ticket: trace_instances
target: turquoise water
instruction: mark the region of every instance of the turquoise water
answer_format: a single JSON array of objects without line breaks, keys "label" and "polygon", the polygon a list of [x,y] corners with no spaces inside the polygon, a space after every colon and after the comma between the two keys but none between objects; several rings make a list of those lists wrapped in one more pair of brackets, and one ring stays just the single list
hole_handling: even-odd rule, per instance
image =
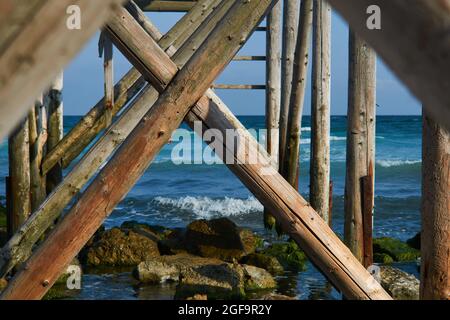
[{"label": "turquoise water", "polygon": [[[176,142],[165,146],[158,156],[136,185],[105,222],[108,227],[116,226],[127,220],[134,220],[171,227],[182,227],[194,219],[227,216],[239,225],[246,226],[270,238],[275,237],[264,230],[262,222],[262,206],[227,168],[224,164],[206,165],[183,164],[177,165],[171,161],[171,154]],[[377,118],[376,139],[376,187],[374,230],[374,236],[390,236],[405,240],[411,237],[420,230],[421,146],[421,116],[381,116]],[[86,275],[84,280],[86,285],[79,298],[161,298],[170,296],[170,288],[158,288],[138,287],[129,283],[129,273],[112,276]],[[338,233],[343,234],[343,202],[345,171],[346,117],[333,115],[331,123],[331,177],[334,183],[333,206],[333,229]],[[325,279],[310,265],[307,271],[298,275],[287,275],[282,291],[306,299],[315,296],[322,298],[338,298],[336,291],[327,289]],[[310,119],[306,116],[303,121],[300,164],[300,193],[308,200]],[[7,174],[7,143],[2,143],[0,147],[0,194],[4,195],[4,178]],[[247,128],[260,129],[264,128],[264,116],[246,116],[239,118]],[[79,117],[65,117],[65,131],[69,130],[80,118]]]}]

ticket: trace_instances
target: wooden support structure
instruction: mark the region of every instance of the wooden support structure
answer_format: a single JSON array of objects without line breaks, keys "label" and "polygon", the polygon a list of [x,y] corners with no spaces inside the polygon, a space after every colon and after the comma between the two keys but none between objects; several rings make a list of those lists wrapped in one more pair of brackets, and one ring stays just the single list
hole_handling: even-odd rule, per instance
[{"label": "wooden support structure", "polygon": [[309,198],[311,206],[318,212],[325,221],[331,221],[329,216],[330,208],[330,144],[331,88],[331,8],[326,0],[314,0],[313,37],[312,78],[311,133],[310,176],[310,193]]},{"label": "wooden support structure", "polygon": [[31,213],[30,184],[30,152],[29,135],[28,118],[25,118],[12,133],[9,138],[9,176],[7,189],[8,200],[7,204],[8,218],[8,234],[11,236],[25,221]]},{"label": "wooden support structure", "polygon": [[248,84],[250,85],[244,84],[213,84],[211,87],[215,89],[228,89],[237,90],[235,89],[242,90],[264,90],[266,89],[266,85],[256,85]]},{"label": "wooden support structure", "polygon": [[[266,50],[266,100],[265,117],[267,132],[267,151],[271,158],[272,165],[278,170],[279,150],[279,126],[280,116],[281,94],[281,15],[282,1],[278,1],[267,17]],[[275,221],[273,216],[265,207],[264,212],[264,223],[265,227],[270,229],[275,226]]]},{"label": "wooden support structure", "polygon": [[421,280],[420,295],[421,299],[450,300],[450,294],[450,171],[450,132],[427,115],[428,110],[424,110],[423,121],[422,164],[422,221],[421,244]]},{"label": "wooden support structure", "polygon": [[235,56],[237,57],[233,58],[233,61],[266,61],[266,56]]},{"label": "wooden support structure", "polygon": [[282,40],[281,81],[281,95],[280,122],[279,161],[279,169],[281,173],[283,173],[284,159],[286,152],[288,135],[289,106],[291,94],[293,74],[293,67],[297,35],[299,10],[299,0],[283,0],[283,17]]},{"label": "wooden support structure", "polygon": [[[41,298],[76,254],[94,233],[103,220],[142,174],[156,154],[170,138],[171,132],[177,128],[192,105],[199,100],[205,101],[202,95],[240,48],[271,6],[272,0],[262,0],[254,3],[243,0],[236,2],[224,19],[227,23],[218,25],[204,43],[170,83],[151,110],[147,114],[84,193],[78,203],[69,212],[55,229],[27,262],[27,268],[21,269],[11,281],[8,287],[1,296],[4,299],[28,298],[32,299]],[[160,63],[144,62],[138,67],[160,68],[146,73],[145,77],[164,76],[168,70],[172,70],[174,65],[159,47],[150,42],[144,46],[155,51],[150,57]],[[160,78],[159,84],[169,83],[170,79]],[[145,56],[149,53],[140,50],[133,52]],[[66,254],[60,254],[60,246],[65,246]],[[51,265],[45,262],[49,257],[53,257]],[[230,33],[237,37],[229,37]],[[128,48],[135,46],[130,43]],[[100,195],[97,190],[102,190]],[[95,206],[91,201],[96,202]]]},{"label": "wooden support structure", "polygon": [[113,116],[114,96],[114,75],[113,52],[113,45],[111,39],[106,35],[102,32],[101,38],[103,38],[101,48],[104,60],[103,59],[104,69],[104,95],[105,123],[105,127],[109,127],[111,125]]},{"label": "wooden support structure", "polygon": [[300,18],[297,35],[297,40],[294,58],[292,85],[289,107],[289,112],[285,153],[283,157],[282,170],[282,174],[291,185],[297,188],[298,184],[300,144],[301,127],[304,103],[306,92],[306,86],[309,58],[310,40],[311,36],[313,13],[313,0],[303,0],[301,3],[300,14]]},{"label": "wooden support structure", "polygon": [[46,107],[43,103],[43,95],[41,94],[36,100],[35,105],[29,113],[29,117],[28,124],[29,122],[30,161],[31,207],[32,211],[36,210],[45,199],[47,195],[46,190],[46,175],[42,174],[41,169],[42,160],[46,152],[47,132],[47,112]]},{"label": "wooden support structure", "polygon": [[154,1],[150,0],[137,0],[136,3],[145,11],[171,12],[185,12],[191,10],[195,6],[196,2],[195,0],[158,0]]},{"label": "wooden support structure", "polygon": [[[450,80],[448,76],[448,70],[450,70],[450,59],[447,58],[450,51],[450,43],[448,39],[448,30],[450,26],[450,7],[447,1],[440,1],[418,0],[413,1],[395,0],[328,0],[349,23],[351,28],[371,46],[406,85],[423,103],[425,110],[437,121],[450,131]],[[371,30],[367,28],[368,15],[364,14],[370,5],[376,5],[381,9],[382,30]]]},{"label": "wooden support structure", "polygon": [[[346,173],[344,203],[345,219],[345,226],[344,230],[346,243],[359,261],[363,262],[364,252],[363,204],[369,202],[373,204],[373,187],[371,194],[365,194],[361,192],[362,177],[368,176],[372,169],[372,185],[374,182],[375,144],[376,67],[376,53],[363,40],[350,31],[349,50],[349,75],[347,129]],[[363,197],[370,196],[370,200]]]},{"label": "wooden support structure", "polygon": [[[125,139],[155,102],[159,92],[147,86],[136,100],[117,120],[82,159],[78,163],[54,192],[49,195],[45,202],[28,220],[21,228],[8,242],[2,249],[0,253],[0,278],[10,271],[14,266],[28,258],[34,245],[43,234],[59,216],[72,199],[93,176],[104,162],[110,157],[113,152]],[[202,24],[195,33],[192,29],[192,38],[174,55],[174,62],[178,65],[184,65],[183,61],[187,61],[194,53],[191,49],[192,44],[197,45],[203,41],[211,31],[206,24]],[[146,31],[156,40],[161,38],[161,34],[154,26],[147,23]],[[167,49],[168,54],[173,54],[176,49]],[[141,29],[141,37],[143,32]]]},{"label": "wooden support structure", "polygon": [[361,183],[362,203],[362,218],[363,240],[363,265],[367,268],[373,264],[373,223],[374,201],[374,178],[373,165],[369,165],[368,174],[361,178]]},{"label": "wooden support structure", "polygon": [[[62,99],[63,79],[63,73],[62,71],[53,82],[48,92],[46,105],[48,109],[48,125],[47,152],[55,148],[64,136],[63,127],[63,103]],[[48,195],[62,181],[63,175],[61,166],[58,162],[46,175],[47,177],[46,187]]]},{"label": "wooden support structure", "polygon": [[[123,0],[111,0],[101,1],[81,0],[76,2],[81,13],[81,29],[72,30],[67,27],[69,15],[66,10],[73,4],[73,0],[37,0],[35,1],[12,1],[1,14],[5,17],[0,25],[0,98],[2,102],[0,108],[0,139],[4,138],[8,133],[26,114],[30,105],[34,102],[34,98],[44,91],[62,68],[78,51],[82,46],[110,15],[112,9],[123,2]],[[17,94],[22,91],[27,94]]]}]

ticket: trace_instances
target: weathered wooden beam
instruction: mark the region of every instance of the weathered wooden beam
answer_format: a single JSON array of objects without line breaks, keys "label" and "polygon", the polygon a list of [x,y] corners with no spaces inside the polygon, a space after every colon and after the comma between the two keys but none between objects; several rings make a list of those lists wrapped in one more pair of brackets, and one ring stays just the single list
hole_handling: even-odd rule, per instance
[{"label": "weathered wooden beam", "polygon": [[233,61],[266,61],[266,56],[235,56],[237,57],[233,58]]},{"label": "weathered wooden beam", "polygon": [[361,178],[369,175],[369,168],[374,166],[375,160],[375,120],[376,86],[376,53],[363,40],[350,31],[349,60],[349,91],[347,121],[347,130],[346,173],[344,203],[345,219],[344,231],[346,243],[359,261],[363,262],[364,248],[363,215],[362,208],[363,202],[368,201],[373,203],[373,199],[365,199],[361,191]]},{"label": "weathered wooden beam", "polygon": [[114,75],[113,52],[113,45],[111,39],[106,35],[102,32],[103,42],[103,53],[104,75],[104,96],[105,122],[105,126],[108,127],[111,125],[113,117],[114,95]]},{"label": "weathered wooden beam", "polygon": [[374,195],[374,185],[373,166],[369,166],[368,175],[361,178],[362,194],[363,195],[362,202],[362,215],[363,237],[363,265],[367,268],[373,264],[373,219],[374,201],[373,203]]},{"label": "weathered wooden beam", "polygon": [[[147,86],[131,105],[117,120],[67,175],[62,183],[47,197],[46,201],[27,221],[0,251],[0,278],[10,271],[14,266],[28,258],[34,245],[45,231],[51,226],[53,222],[62,212],[72,199],[93,176],[104,162],[109,158],[112,153],[131,132],[154,103],[158,96],[158,92],[151,87]],[[174,62],[182,67],[181,61],[186,61],[194,54],[189,44],[181,48],[174,56]],[[201,25],[192,36],[190,43],[202,43],[210,32],[207,25]],[[147,21],[147,33],[156,40],[162,38],[159,30]],[[148,40],[142,32],[137,35],[137,41],[142,41]],[[170,56],[175,50],[174,48],[167,51]]]},{"label": "weathered wooden beam", "polygon": [[326,0],[314,0],[313,39],[312,76],[311,137],[310,170],[310,204],[321,216],[325,221],[329,221],[330,175],[330,120],[331,98],[331,8]]},{"label": "weathered wooden beam", "polygon": [[264,85],[242,84],[213,84],[211,87],[215,89],[224,89],[243,90],[241,89],[248,90],[255,90],[253,89],[261,90],[265,90],[266,88],[266,86]]},{"label": "weathered wooden beam", "polygon": [[[265,120],[267,132],[267,151],[271,158],[273,166],[278,170],[279,150],[279,127],[280,115],[281,93],[281,11],[282,1],[279,1],[273,8],[267,17],[266,50],[266,93]],[[264,224],[266,228],[272,229],[275,225],[275,219],[265,207],[264,212]]]},{"label": "weathered wooden beam", "polygon": [[48,135],[47,132],[47,113],[45,105],[43,103],[43,97],[42,94],[36,99],[35,105],[29,113],[29,117],[28,124],[29,122],[30,161],[31,207],[32,211],[36,210],[46,197],[46,176],[42,174],[40,167],[46,151],[46,144]]},{"label": "weathered wooden beam", "polygon": [[185,12],[191,10],[195,6],[196,2],[195,0],[168,0],[170,1],[164,0],[154,0],[156,1],[148,0],[137,0],[136,3],[145,11],[169,12]]},{"label": "weathered wooden beam", "polygon": [[[202,96],[209,86],[246,41],[253,30],[262,19],[273,2],[269,0],[252,1],[238,0],[224,18],[225,23],[218,25],[199,49],[183,68],[179,71],[153,107],[146,115],[81,197],[79,202],[74,206],[27,262],[27,266],[17,273],[1,296],[4,299],[38,299],[42,297],[66,266],[93,234],[105,218],[139,178],[162,147],[168,142],[173,131],[178,127],[193,104],[200,100],[206,100]],[[151,59],[159,58],[159,53],[153,44],[142,46],[156,50]],[[145,63],[146,66],[157,67],[159,64]],[[173,67],[159,65],[167,71]],[[164,74],[155,70],[151,70],[152,74]],[[168,56],[158,61],[163,64]],[[61,247],[64,247],[65,254],[61,254]],[[237,37],[229,37],[230,33]],[[51,264],[47,263],[51,257]],[[166,81],[162,78],[161,83]]]},{"label": "weathered wooden beam", "polygon": [[[450,6],[448,1],[440,1],[418,0],[413,1],[401,0],[330,0],[330,2],[349,23],[351,27],[357,34],[368,42],[377,52],[394,72],[423,103],[430,116],[443,125],[450,131],[450,78],[447,73],[450,68],[450,61],[448,57],[450,50],[450,42],[448,36],[448,30],[450,26]],[[364,14],[371,5],[376,5],[380,8],[381,20],[381,30],[370,30],[367,26],[367,20],[369,16]]]},{"label": "weathered wooden beam", "polygon": [[280,172],[283,172],[284,159],[286,154],[288,129],[289,109],[293,75],[293,66],[298,27],[299,5],[299,0],[283,0],[283,7],[282,51],[281,80],[281,98],[280,121],[279,164],[279,168]]},{"label": "weathered wooden beam", "polygon": [[[26,13],[22,18],[24,22],[17,25],[1,24],[0,34],[9,33],[8,40],[3,43],[0,53],[0,99],[2,103],[0,107],[0,139],[4,138],[8,133],[25,115],[36,96],[45,90],[57,74],[108,17],[112,8],[122,3],[124,0],[110,0],[102,1],[80,0],[76,2],[81,13],[81,30],[70,30],[67,26],[69,20],[74,19],[75,12],[67,13],[69,6],[73,5],[73,0],[49,0],[47,1],[27,1]],[[7,9],[7,15],[13,16],[26,5],[21,1],[12,1]],[[10,28],[14,28],[14,32],[10,33]]]},{"label": "weathered wooden beam", "polygon": [[[53,82],[50,87],[49,91],[47,95],[47,100],[46,104],[48,109],[48,129],[47,148],[47,152],[55,148],[64,136],[63,127],[63,103],[62,99],[63,81],[63,72],[61,72]],[[48,195],[62,181],[63,175],[61,166],[58,162],[47,174],[47,182],[46,186]]]},{"label": "weathered wooden beam", "polygon": [[427,115],[428,110],[424,110],[423,121],[422,162],[422,209],[421,256],[421,280],[420,295],[421,299],[450,300],[450,294],[450,171],[450,132]]},{"label": "weathered wooden beam", "polygon": [[31,212],[30,185],[30,154],[29,135],[28,118],[25,118],[12,133],[9,138],[8,149],[9,147],[9,187],[7,191],[9,200],[7,204],[8,214],[8,234],[10,235],[14,234],[19,227],[26,221]]},{"label": "weathered wooden beam", "polygon": [[309,58],[309,54],[313,13],[313,0],[303,0],[301,3],[300,14],[300,18],[297,35],[297,40],[294,59],[292,85],[289,107],[289,115],[287,131],[287,145],[285,150],[284,161],[282,165],[282,174],[292,186],[297,188],[298,184],[300,144],[301,126],[303,113],[304,101],[306,93],[306,87]]}]

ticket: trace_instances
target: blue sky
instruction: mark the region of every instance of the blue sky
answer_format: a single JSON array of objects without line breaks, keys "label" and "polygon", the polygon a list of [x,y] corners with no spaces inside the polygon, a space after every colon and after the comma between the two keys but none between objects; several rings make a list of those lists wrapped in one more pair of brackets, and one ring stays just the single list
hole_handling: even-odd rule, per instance
[{"label": "blue sky", "polygon": [[[97,42],[99,34],[96,34],[65,70],[64,97],[65,115],[78,115],[86,113],[103,95],[103,72],[102,60],[98,56]],[[346,115],[347,103],[348,49],[348,28],[346,24],[337,14],[333,13],[332,32],[332,115]],[[382,115],[402,115],[421,114],[421,105],[379,59],[377,71],[377,114]],[[219,95],[236,115],[260,115],[264,114],[265,103],[264,90],[218,90]],[[265,62],[261,61],[249,62],[236,61],[231,63],[218,79],[216,83],[239,84],[264,84],[265,76]],[[265,55],[265,32],[255,32],[239,54],[244,55]],[[183,15],[178,13],[152,13],[147,16],[165,33]],[[116,49],[114,55],[115,78],[117,82],[132,65]],[[308,85],[304,111],[306,115],[310,115],[310,75],[308,75]]]}]

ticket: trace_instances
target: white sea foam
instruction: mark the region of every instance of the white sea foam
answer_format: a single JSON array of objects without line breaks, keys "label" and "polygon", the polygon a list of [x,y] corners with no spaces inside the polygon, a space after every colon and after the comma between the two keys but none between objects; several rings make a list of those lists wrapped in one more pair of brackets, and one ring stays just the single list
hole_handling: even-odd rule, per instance
[{"label": "white sea foam", "polygon": [[331,136],[330,139],[330,141],[345,141],[346,139],[346,137],[336,136]]},{"label": "white sea foam", "polygon": [[252,212],[259,212],[263,210],[263,207],[259,201],[255,198],[251,197],[244,199],[231,198],[227,197],[219,199],[214,199],[207,197],[198,197],[187,196],[178,198],[157,197],[153,200],[160,205],[171,206],[179,209],[191,211],[200,218],[210,218],[214,216],[234,216],[251,213]]},{"label": "white sea foam", "polygon": [[307,131],[305,132],[311,131],[311,127],[303,127],[302,126],[301,131]]},{"label": "white sea foam", "polygon": [[390,160],[377,160],[376,162],[379,166],[387,168],[391,167],[407,165],[412,165],[416,164],[421,163],[421,160],[407,160],[394,159]]}]

